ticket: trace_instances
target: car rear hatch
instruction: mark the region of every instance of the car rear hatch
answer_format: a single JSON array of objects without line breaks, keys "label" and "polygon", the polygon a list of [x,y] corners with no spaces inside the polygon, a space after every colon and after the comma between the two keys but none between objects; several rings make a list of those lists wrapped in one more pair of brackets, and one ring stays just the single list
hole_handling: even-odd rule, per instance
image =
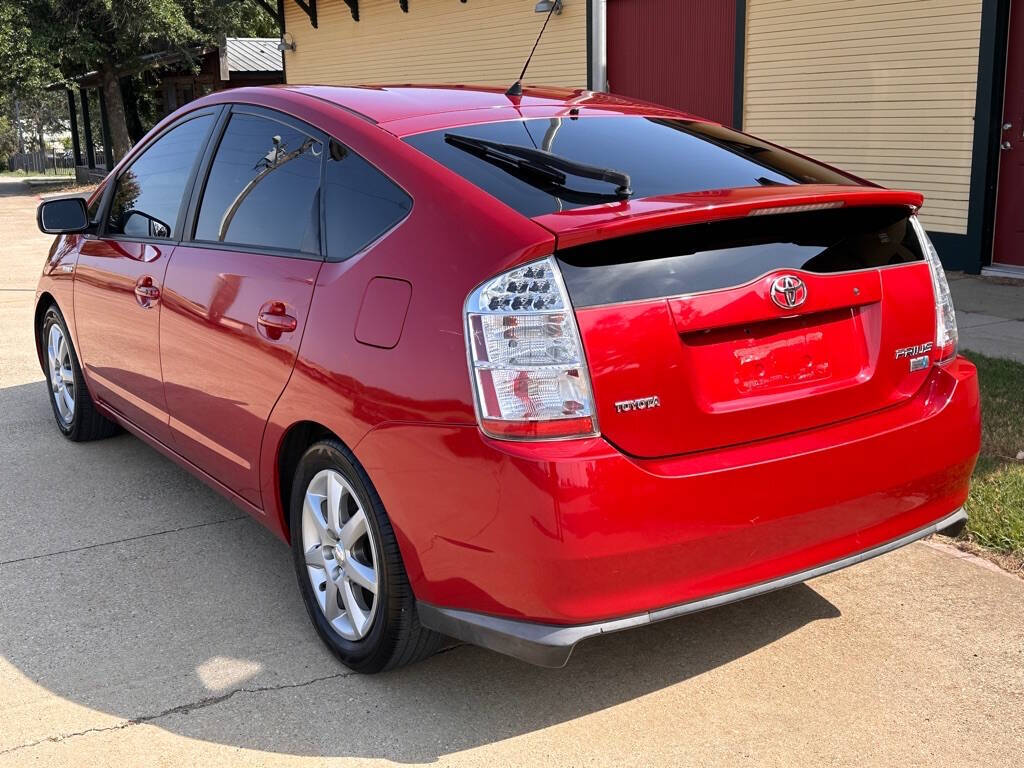
[{"label": "car rear hatch", "polygon": [[534,217],[558,237],[557,257],[577,318],[589,366],[601,433],[625,453],[639,457],[669,456],[767,439],[844,420],[896,405],[914,396],[927,377],[935,328],[935,302],[929,268],[910,219],[922,199],[917,194],[866,187],[798,185],[691,194],[582,208]]}]

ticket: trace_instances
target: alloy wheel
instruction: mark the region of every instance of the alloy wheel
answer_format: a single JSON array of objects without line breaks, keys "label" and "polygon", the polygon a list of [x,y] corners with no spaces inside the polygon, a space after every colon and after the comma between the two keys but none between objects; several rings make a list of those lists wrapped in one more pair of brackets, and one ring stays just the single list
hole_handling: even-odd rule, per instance
[{"label": "alloy wheel", "polygon": [[319,606],[331,627],[347,640],[356,641],[365,637],[372,627],[377,610],[379,585],[376,543],[361,502],[341,473],[332,469],[325,469],[316,474],[309,483],[303,500],[302,519],[302,545],[307,573]]},{"label": "alloy wheel", "polygon": [[50,326],[47,343],[47,351],[52,395],[60,417],[64,424],[70,425],[74,417],[75,405],[75,383],[71,357],[70,346],[59,324],[55,323]]}]

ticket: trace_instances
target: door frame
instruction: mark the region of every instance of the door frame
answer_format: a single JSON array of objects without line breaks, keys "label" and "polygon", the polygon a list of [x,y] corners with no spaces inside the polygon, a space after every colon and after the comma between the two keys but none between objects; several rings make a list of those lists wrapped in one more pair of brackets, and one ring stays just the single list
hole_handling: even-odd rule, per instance
[{"label": "door frame", "polygon": [[1000,154],[999,144],[1001,140],[1007,58],[1009,46],[1011,0],[984,0],[981,33],[975,135],[971,184],[971,202],[969,216],[969,231],[976,225],[979,231],[980,270],[987,273],[1001,268],[992,262],[994,248],[994,229],[997,206]]}]

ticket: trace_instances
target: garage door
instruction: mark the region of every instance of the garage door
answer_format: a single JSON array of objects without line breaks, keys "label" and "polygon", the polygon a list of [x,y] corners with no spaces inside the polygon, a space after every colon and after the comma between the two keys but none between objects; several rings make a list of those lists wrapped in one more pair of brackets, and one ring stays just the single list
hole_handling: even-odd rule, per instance
[{"label": "garage door", "polygon": [[732,0],[607,0],[607,78],[610,91],[674,107],[730,125],[733,121],[736,19],[736,3]]}]

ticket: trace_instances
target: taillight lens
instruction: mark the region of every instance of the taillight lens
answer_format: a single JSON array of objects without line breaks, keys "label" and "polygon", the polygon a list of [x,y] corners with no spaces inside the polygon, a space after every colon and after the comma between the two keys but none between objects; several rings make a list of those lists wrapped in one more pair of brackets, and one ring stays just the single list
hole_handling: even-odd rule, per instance
[{"label": "taillight lens", "polygon": [[913,216],[911,220],[920,242],[930,269],[935,302],[936,323],[935,348],[937,363],[942,364],[956,357],[958,345],[958,332],[954,307],[949,286],[940,259],[934,246],[917,217]]},{"label": "taillight lens", "polygon": [[553,257],[516,267],[484,283],[469,295],[465,309],[469,360],[479,422],[483,431],[492,437],[510,439],[547,439],[597,435],[597,423],[585,358],[573,311]]}]

